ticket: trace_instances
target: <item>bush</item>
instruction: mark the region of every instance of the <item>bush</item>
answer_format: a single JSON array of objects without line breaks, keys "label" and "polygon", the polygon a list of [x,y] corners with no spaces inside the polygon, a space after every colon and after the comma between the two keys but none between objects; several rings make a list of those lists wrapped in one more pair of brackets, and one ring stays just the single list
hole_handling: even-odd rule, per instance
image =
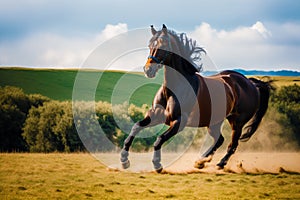
[{"label": "bush", "polygon": [[272,103],[279,113],[283,114],[283,116],[281,120],[280,119],[280,123],[284,129],[285,133],[287,129],[291,129],[294,138],[297,142],[300,148],[300,129],[299,131],[300,123],[300,86],[295,84],[291,86],[286,86],[282,87],[279,91],[272,96]]},{"label": "bush", "polygon": [[[110,151],[114,149],[114,146],[106,139],[112,140],[112,137],[115,131],[115,127],[113,124],[112,116],[110,107],[111,107],[109,103],[103,102],[99,102],[95,104],[94,102],[87,102],[81,101],[83,102],[74,102],[73,105],[74,120],[76,125],[76,128],[81,139],[87,149],[92,152],[105,151]],[[105,132],[101,131],[100,126],[103,128],[101,129],[106,131]],[[104,134],[108,134],[107,138]]]},{"label": "bush", "polygon": [[29,113],[23,128],[24,131],[23,136],[29,146],[30,152],[51,152],[55,151],[62,152],[67,152],[79,150],[83,150],[83,146],[78,136],[73,122],[72,107],[71,102],[65,102],[51,101],[46,103],[42,106],[32,108]]},{"label": "bush", "polygon": [[44,102],[49,101],[49,99],[40,95],[29,95],[29,96],[24,93],[22,89],[16,87],[8,86],[0,87],[0,147],[0,151],[2,152],[23,151],[27,151],[28,147],[22,136],[22,128],[28,113],[31,106],[38,106],[43,104]]}]

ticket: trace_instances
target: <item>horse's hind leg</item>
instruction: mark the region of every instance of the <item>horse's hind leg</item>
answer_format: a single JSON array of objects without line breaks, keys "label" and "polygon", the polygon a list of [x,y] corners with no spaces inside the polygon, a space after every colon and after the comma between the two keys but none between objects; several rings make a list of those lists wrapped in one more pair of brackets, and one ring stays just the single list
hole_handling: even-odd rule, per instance
[{"label": "horse's hind leg", "polygon": [[195,162],[194,167],[199,169],[203,168],[206,162],[210,162],[215,151],[223,144],[224,140],[224,138],[221,133],[221,126],[223,122],[223,121],[219,123],[211,126],[208,129],[208,133],[209,133],[212,138],[213,136],[214,141],[213,145],[202,155],[200,159]]},{"label": "horse's hind leg", "polygon": [[227,153],[226,154],[217,165],[219,168],[223,169],[224,167],[227,163],[229,159],[235,152],[237,148],[239,139],[241,135],[242,131],[242,130],[244,123],[240,124],[233,123],[233,124],[231,123],[233,131],[232,132],[232,140],[228,147]]}]

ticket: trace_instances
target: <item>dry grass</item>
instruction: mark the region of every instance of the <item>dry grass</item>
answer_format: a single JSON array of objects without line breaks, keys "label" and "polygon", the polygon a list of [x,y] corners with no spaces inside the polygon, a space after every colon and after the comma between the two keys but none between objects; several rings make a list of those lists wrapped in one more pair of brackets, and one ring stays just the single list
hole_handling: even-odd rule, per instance
[{"label": "dry grass", "polygon": [[267,174],[209,174],[203,173],[181,174],[134,173],[115,171],[110,171],[89,154],[0,154],[0,199],[300,199],[300,175],[291,173]]},{"label": "dry grass", "polygon": [[272,76],[268,77],[260,76],[249,76],[247,77],[252,77],[257,78],[263,80],[271,80],[273,81],[273,85],[277,88],[279,88],[283,86],[288,86],[293,85],[295,84],[300,85],[300,76]]}]

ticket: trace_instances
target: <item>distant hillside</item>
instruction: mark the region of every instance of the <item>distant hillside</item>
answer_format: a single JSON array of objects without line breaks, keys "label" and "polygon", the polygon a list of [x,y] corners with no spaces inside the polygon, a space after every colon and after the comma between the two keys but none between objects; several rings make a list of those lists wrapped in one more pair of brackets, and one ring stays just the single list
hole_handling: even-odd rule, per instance
[{"label": "distant hillside", "polygon": [[[39,69],[17,68],[0,68],[0,86],[7,86],[7,85],[19,87],[23,89],[25,93],[30,94],[36,93],[41,94],[55,100],[72,100],[72,95],[74,83],[78,70],[50,69]],[[130,91],[132,82],[139,82],[144,83],[146,78],[143,74],[133,73],[126,73],[126,79],[122,91],[115,88],[116,84],[125,73],[126,72],[112,71],[104,71],[89,70],[91,71],[80,72],[86,74],[87,79],[84,80],[85,90],[84,92],[88,92],[89,84],[95,85],[90,78],[101,76],[95,95],[95,101],[104,101],[111,102],[111,98],[113,91],[119,95],[127,95],[125,91]],[[141,84],[142,86],[136,89],[128,101],[138,106],[145,104],[151,105],[154,96],[159,87],[157,84],[147,84],[145,85]]]},{"label": "distant hillside", "polygon": [[235,71],[237,71],[245,75],[249,75],[266,76],[300,76],[300,72],[296,71],[285,70],[275,71],[269,71],[253,70],[247,70],[239,69],[235,69]]},{"label": "distant hillside", "polygon": [[[249,76],[300,76],[300,72],[296,71],[286,70],[275,71],[271,71],[253,70],[236,69],[232,69],[244,75]],[[204,71],[202,74],[205,76],[209,76],[217,73],[219,72],[213,71]]]}]

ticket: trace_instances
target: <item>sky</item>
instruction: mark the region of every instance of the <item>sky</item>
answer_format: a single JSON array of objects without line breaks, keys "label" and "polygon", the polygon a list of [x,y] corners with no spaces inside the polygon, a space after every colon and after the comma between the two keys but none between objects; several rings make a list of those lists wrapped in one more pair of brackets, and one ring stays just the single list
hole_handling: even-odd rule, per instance
[{"label": "sky", "polygon": [[[152,24],[159,29],[163,23],[178,33],[183,32],[187,33],[189,37],[195,39],[200,46],[205,48],[210,58],[219,69],[237,69],[280,70],[284,69],[300,71],[300,1],[288,0],[212,0],[208,1],[200,0],[185,1],[169,0],[164,1],[158,0],[145,1],[137,0],[109,0],[103,1],[93,0],[77,1],[67,0],[63,1],[53,0],[1,0],[0,5],[0,66],[12,66],[74,68],[80,67],[94,49],[106,41],[119,34],[136,29],[147,28]],[[134,60],[136,65],[141,66],[146,62],[146,57]],[[119,69],[127,70],[125,67],[119,66]],[[144,46],[147,47],[147,39]],[[133,38],[131,42],[135,42]]]}]

